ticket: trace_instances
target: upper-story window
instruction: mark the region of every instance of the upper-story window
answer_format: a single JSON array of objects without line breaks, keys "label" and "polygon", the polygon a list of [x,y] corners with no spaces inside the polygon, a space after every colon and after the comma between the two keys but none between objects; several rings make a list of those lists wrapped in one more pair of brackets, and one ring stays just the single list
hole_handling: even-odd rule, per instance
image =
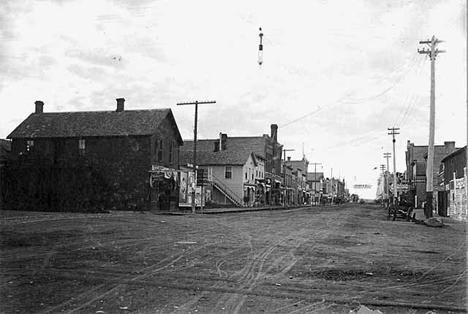
[{"label": "upper-story window", "polygon": [[156,161],[161,162],[163,161],[163,141],[161,139],[157,139],[155,143],[155,151]]},{"label": "upper-story window", "polygon": [[26,145],[26,150],[27,152],[31,152],[34,151],[34,141],[32,140],[27,140]]},{"label": "upper-story window", "polygon": [[78,142],[79,154],[82,156],[86,155],[85,154],[86,143],[84,139],[79,139]]},{"label": "upper-story window", "polygon": [[226,166],[225,169],[225,178],[232,178],[232,167],[230,166]]},{"label": "upper-story window", "polygon": [[174,144],[172,141],[169,145],[169,163],[171,163],[171,165],[174,161]]}]

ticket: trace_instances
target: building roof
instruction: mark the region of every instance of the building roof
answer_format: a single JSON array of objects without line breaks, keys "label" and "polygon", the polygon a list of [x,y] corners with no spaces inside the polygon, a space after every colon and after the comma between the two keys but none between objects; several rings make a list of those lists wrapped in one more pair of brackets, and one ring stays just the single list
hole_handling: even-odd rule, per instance
[{"label": "building roof", "polygon": [[451,158],[452,158],[457,155],[462,153],[462,152],[466,151],[467,147],[466,145],[465,147],[457,149],[456,151],[448,155],[441,160],[441,162],[444,162]]},{"label": "building roof", "polygon": [[305,159],[301,159],[303,160],[286,160],[285,163],[286,165],[290,165],[294,169],[298,169],[302,171],[307,171],[307,169],[308,161]]},{"label": "building roof", "polygon": [[[256,158],[264,159],[265,141],[265,137],[229,137],[226,141],[226,149],[214,152],[215,144],[220,139],[201,140],[197,142],[197,164],[202,165],[244,165],[247,161],[250,155],[252,155]],[[193,163],[193,141],[185,141],[183,146],[180,149],[180,163],[182,164]]]},{"label": "building roof", "polygon": [[322,172],[315,172],[317,173],[312,172],[308,172],[307,175],[307,181],[319,181],[324,178],[324,173]]},{"label": "building roof", "polygon": [[54,138],[112,136],[137,136],[154,134],[161,123],[165,118],[169,118],[176,128],[176,132],[181,144],[182,140],[171,110],[167,108],[165,109],[137,110],[125,110],[120,112],[112,111],[63,112],[45,113],[33,113],[16,128],[7,138]]}]

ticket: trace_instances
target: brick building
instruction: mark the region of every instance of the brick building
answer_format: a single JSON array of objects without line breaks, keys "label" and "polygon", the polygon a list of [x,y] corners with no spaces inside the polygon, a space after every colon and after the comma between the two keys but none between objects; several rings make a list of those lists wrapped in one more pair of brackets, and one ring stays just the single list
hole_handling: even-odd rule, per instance
[{"label": "brick building", "polygon": [[307,182],[307,172],[309,161],[304,157],[300,160],[292,160],[288,157],[284,164],[291,167],[295,176],[295,180],[293,180],[293,187],[294,195],[292,196],[293,204],[304,204],[310,202],[310,191],[306,190]]},{"label": "brick building", "polygon": [[323,192],[323,186],[322,186],[324,178],[324,173],[322,172],[308,172],[307,175],[307,181],[311,191],[312,203],[316,204],[320,203],[320,199],[321,195]]},{"label": "brick building", "polygon": [[[421,207],[422,203],[426,201],[426,165],[428,149],[428,146],[416,146],[408,140],[407,144],[406,159],[406,170],[409,190],[408,191],[408,201],[413,202],[416,207]],[[432,207],[436,209],[437,199],[437,191],[439,190],[438,175],[439,170],[438,166],[443,158],[452,153],[456,150],[455,142],[451,141],[445,141],[443,145],[434,145],[434,171],[433,176],[434,198],[435,205]]]},{"label": "brick building", "polygon": [[[100,205],[109,208],[123,209],[134,208],[146,209],[159,207],[163,203],[168,205],[171,201],[177,203],[177,170],[179,166],[179,148],[183,143],[171,109],[135,110],[124,110],[124,98],[118,98],[116,111],[64,112],[47,113],[43,111],[44,102],[36,101],[36,110],[7,137],[11,140],[11,158],[19,162],[24,161],[22,168],[30,166],[32,170],[40,164],[62,169],[56,173],[64,174],[66,169],[71,173],[66,175],[70,181],[82,181],[80,169],[92,172],[94,177],[99,178],[100,192],[107,194],[99,199]],[[53,187],[53,182],[48,182],[46,187],[35,187],[32,192],[39,195],[54,193],[54,197],[66,197],[66,195],[57,195],[58,187]],[[166,182],[155,172],[159,170],[164,171]],[[86,198],[96,196],[87,194],[82,195]],[[83,191],[73,191],[77,193],[86,193]],[[74,182],[66,184],[71,186]]]}]

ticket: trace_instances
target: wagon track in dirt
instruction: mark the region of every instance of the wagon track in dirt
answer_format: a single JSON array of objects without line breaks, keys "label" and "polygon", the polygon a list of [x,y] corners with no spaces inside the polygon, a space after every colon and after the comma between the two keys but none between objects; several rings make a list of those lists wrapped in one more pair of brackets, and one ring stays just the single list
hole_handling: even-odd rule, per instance
[{"label": "wagon track in dirt", "polygon": [[[139,301],[142,307],[132,309],[134,313],[153,313],[155,308],[164,313],[257,313],[261,310],[277,313],[337,313],[337,303],[343,311],[349,302],[356,300],[368,305],[395,306],[424,309],[459,310],[467,296],[452,294],[467,285],[462,279],[466,274],[466,258],[463,254],[463,241],[453,237],[467,234],[449,228],[433,231],[414,224],[387,222],[376,208],[325,207],[320,209],[202,216],[198,215],[176,217],[130,214],[114,217],[108,215],[98,219],[59,220],[38,221],[37,216],[30,225],[25,223],[9,225],[0,219],[0,225],[25,235],[34,232],[42,236],[51,226],[54,231],[67,230],[68,225],[77,230],[76,237],[71,233],[54,243],[44,242],[47,246],[40,246],[33,242],[30,247],[8,247],[0,252],[2,298],[10,294],[15,298],[25,291],[36,292],[41,286],[40,280],[29,286],[30,279],[51,280],[65,284],[76,283],[78,288],[72,294],[55,299],[43,308],[33,304],[19,307],[21,313],[88,313],[107,305],[107,313],[118,312],[117,295],[129,300],[136,297],[132,291],[152,291],[152,295]],[[439,287],[439,294],[426,303],[427,297],[437,290],[434,285]],[[8,309],[14,309],[14,299],[6,299]],[[438,231],[438,238],[430,239],[431,233]],[[17,265],[21,262],[29,268],[25,270]],[[414,257],[405,264],[400,260]],[[441,262],[448,270],[440,269]],[[367,276],[369,270],[373,275]]]}]

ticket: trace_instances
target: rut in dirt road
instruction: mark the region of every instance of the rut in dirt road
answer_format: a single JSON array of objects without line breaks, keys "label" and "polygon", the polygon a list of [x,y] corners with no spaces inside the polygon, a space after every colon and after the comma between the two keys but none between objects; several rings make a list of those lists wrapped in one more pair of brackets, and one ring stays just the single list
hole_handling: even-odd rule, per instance
[{"label": "rut in dirt road", "polygon": [[[247,245],[251,248],[250,254],[245,258],[246,262],[243,268],[237,271],[231,273],[228,277],[230,287],[238,291],[237,293],[225,293],[219,297],[216,305],[212,308],[210,313],[218,313],[225,310],[229,313],[238,313],[241,309],[247,297],[258,285],[267,280],[271,280],[283,276],[294,266],[298,259],[295,254],[298,247],[306,242],[311,242],[325,238],[331,230],[328,222],[319,226],[308,226],[304,228],[304,223],[293,228],[298,229],[286,234],[282,230],[284,222],[273,226],[267,225],[263,228],[258,228],[251,230],[243,229],[237,225],[229,225],[226,223],[221,223],[225,227],[230,227],[235,229],[237,233],[242,235],[246,240]],[[227,283],[220,282],[215,286],[218,288],[227,287]],[[252,237],[261,234],[256,240],[256,246],[252,244]],[[181,308],[186,309],[188,304],[194,305],[195,303],[191,300]],[[234,287],[231,286],[234,281]]]}]

